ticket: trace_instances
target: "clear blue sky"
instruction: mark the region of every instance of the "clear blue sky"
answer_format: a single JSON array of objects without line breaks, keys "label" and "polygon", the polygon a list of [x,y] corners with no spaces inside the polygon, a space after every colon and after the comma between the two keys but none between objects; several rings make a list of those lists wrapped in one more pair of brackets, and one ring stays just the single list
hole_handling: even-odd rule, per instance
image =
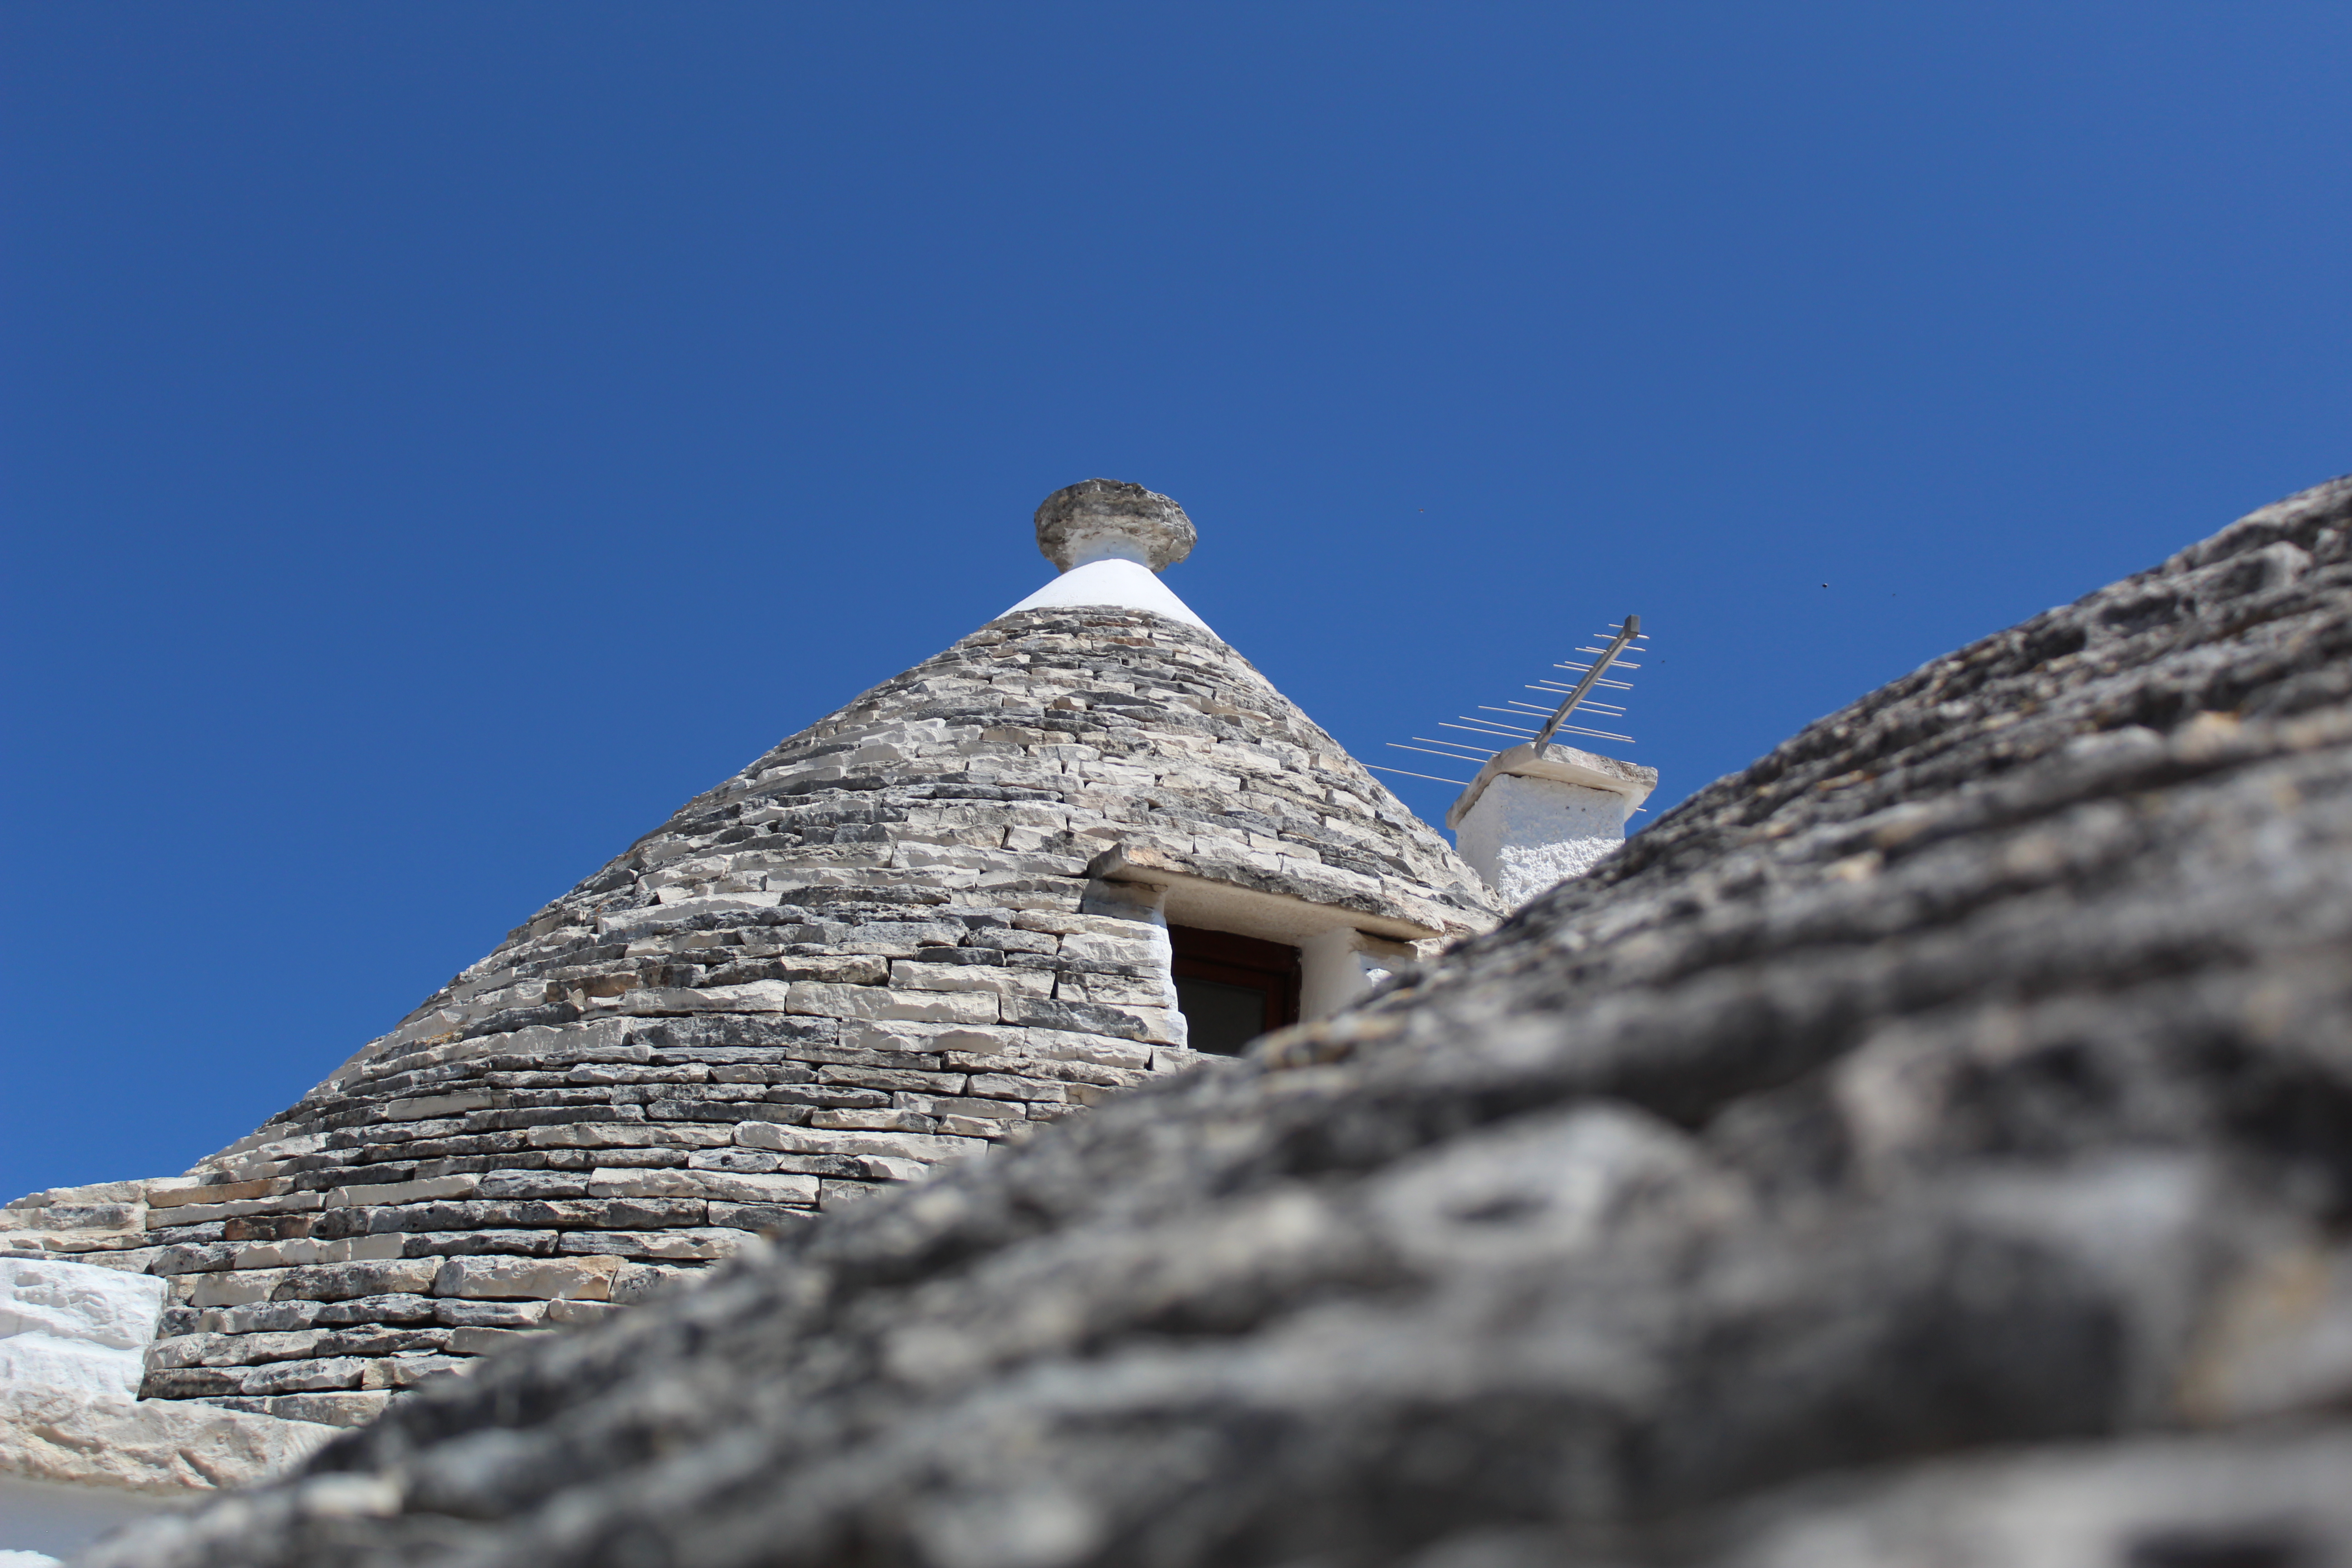
[{"label": "clear blue sky", "polygon": [[[1203,537],[1170,584],[1360,756],[1511,687],[1628,608],[1657,635],[1621,753],[1662,768],[1665,805],[1921,660],[2146,564],[2273,498],[2351,468],[2352,13],[2340,4],[1517,5],[50,4],[0,6],[0,500],[6,524],[7,865],[0,1191],[177,1171],[281,1108],[523,918],[772,742],[970,631],[1046,578],[1027,519],[1048,489],[1102,474],[1178,497]],[[1415,808],[1440,814],[1450,790],[1406,784]]]}]

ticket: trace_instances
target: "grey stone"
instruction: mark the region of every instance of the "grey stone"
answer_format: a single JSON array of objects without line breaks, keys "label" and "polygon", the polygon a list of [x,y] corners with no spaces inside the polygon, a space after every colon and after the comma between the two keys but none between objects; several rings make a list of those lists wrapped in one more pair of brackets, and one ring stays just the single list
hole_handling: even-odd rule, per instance
[{"label": "grey stone", "polygon": [[547,1316],[548,1303],[534,1301],[500,1301],[443,1300],[433,1304],[433,1320],[448,1328],[526,1328],[535,1326]]},{"label": "grey stone", "polygon": [[459,1327],[451,1331],[448,1347],[455,1354],[471,1356],[494,1353],[502,1349],[527,1342],[535,1336],[535,1331],[486,1327]]},{"label": "grey stone", "polygon": [[553,1255],[561,1234],[554,1230],[491,1229],[406,1233],[401,1239],[403,1258],[423,1258],[467,1254],[541,1257]]},{"label": "grey stone", "polygon": [[325,1304],[304,1302],[273,1303],[263,1309],[231,1309],[217,1315],[224,1320],[224,1331],[247,1331],[227,1324],[247,1322],[275,1327],[277,1321],[264,1314],[275,1312],[308,1312],[307,1321],[323,1328],[371,1323],[417,1324],[436,1321],[436,1303],[430,1297],[414,1293],[365,1296]]},{"label": "grey stone", "polygon": [[446,1373],[466,1370],[470,1365],[467,1358],[453,1355],[427,1354],[388,1357],[371,1365],[363,1381],[366,1388],[395,1391],[405,1390],[432,1376]]},{"label": "grey stone", "polygon": [[200,1398],[218,1394],[233,1394],[241,1391],[244,1373],[242,1368],[165,1367],[148,1367],[140,1384],[138,1403]]},{"label": "grey stone", "polygon": [[322,1265],[291,1269],[274,1288],[271,1299],[276,1301],[300,1300],[329,1302],[390,1294],[420,1294],[429,1288],[435,1267],[430,1261],[406,1262],[385,1261]]},{"label": "grey stone", "polygon": [[704,1270],[698,1265],[625,1263],[614,1274],[611,1300],[615,1303],[636,1303],[699,1281],[704,1278]]},{"label": "grey stone", "polygon": [[[224,1399],[209,1402],[220,1407],[275,1417],[281,1422],[310,1424],[330,1428],[362,1426],[381,1413],[389,1397],[382,1392],[306,1392],[302,1393]],[[417,1358],[401,1357],[382,1364],[397,1365]],[[446,1362],[449,1358],[424,1358]]]},{"label": "grey stone", "polygon": [[545,1303],[545,1321],[566,1326],[577,1326],[604,1321],[624,1309],[614,1303],[568,1300],[555,1300]]},{"label": "grey stone", "polygon": [[710,1205],[709,1219],[712,1226],[730,1228],[772,1237],[796,1230],[808,1223],[813,1216],[808,1207],[763,1203],[730,1203],[715,1202]]},{"label": "grey stone", "polygon": [[247,1395],[272,1395],[310,1391],[357,1389],[366,1364],[365,1358],[352,1356],[314,1358],[269,1363],[245,1372],[237,1392]]},{"label": "grey stone", "polygon": [[446,1347],[446,1336],[431,1328],[417,1329],[394,1325],[361,1325],[327,1333],[320,1340],[315,1353],[321,1357],[379,1356],[438,1351]]}]

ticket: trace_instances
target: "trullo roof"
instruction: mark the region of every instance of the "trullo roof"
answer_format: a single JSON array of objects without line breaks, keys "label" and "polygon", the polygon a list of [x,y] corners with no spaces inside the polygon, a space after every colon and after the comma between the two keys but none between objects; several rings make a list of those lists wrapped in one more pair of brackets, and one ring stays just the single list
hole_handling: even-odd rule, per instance
[{"label": "trullo roof", "polygon": [[[1341,926],[1399,941],[1465,934],[1493,922],[1488,892],[1445,844],[1151,575],[1192,542],[1181,510],[1139,488],[1089,480],[1040,508],[1040,541],[1071,569],[1051,589],[767,752],[561,897],[262,1129],[175,1183],[121,1184],[119,1259],[172,1276],[176,1295],[142,1392],[306,1419],[362,1420],[391,1392],[527,1328],[586,1318],[809,1214],[1193,1061],[1171,989],[1167,933],[1101,893],[1106,875],[1202,889],[1304,930]],[[1149,535],[1122,544],[1122,515]]]}]

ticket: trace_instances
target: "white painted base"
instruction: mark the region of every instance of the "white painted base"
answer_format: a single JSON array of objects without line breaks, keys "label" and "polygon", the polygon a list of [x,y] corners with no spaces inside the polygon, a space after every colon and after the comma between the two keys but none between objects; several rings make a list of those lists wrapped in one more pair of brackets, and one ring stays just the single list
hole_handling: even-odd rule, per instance
[{"label": "white painted base", "polygon": [[1213,633],[1148,566],[1132,560],[1105,557],[1076,565],[1006,611],[1005,615],[1029,609],[1097,606],[1141,609]]}]

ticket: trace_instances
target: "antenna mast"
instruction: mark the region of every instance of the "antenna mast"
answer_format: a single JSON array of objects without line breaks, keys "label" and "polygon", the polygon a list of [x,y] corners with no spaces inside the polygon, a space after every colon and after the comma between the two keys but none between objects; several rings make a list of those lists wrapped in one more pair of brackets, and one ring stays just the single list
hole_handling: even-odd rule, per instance
[{"label": "antenna mast", "polygon": [[1553,714],[1533,742],[1538,756],[1565,721],[1583,701],[1612,664],[1640,634],[1640,616],[1627,613],[1618,633]]}]

